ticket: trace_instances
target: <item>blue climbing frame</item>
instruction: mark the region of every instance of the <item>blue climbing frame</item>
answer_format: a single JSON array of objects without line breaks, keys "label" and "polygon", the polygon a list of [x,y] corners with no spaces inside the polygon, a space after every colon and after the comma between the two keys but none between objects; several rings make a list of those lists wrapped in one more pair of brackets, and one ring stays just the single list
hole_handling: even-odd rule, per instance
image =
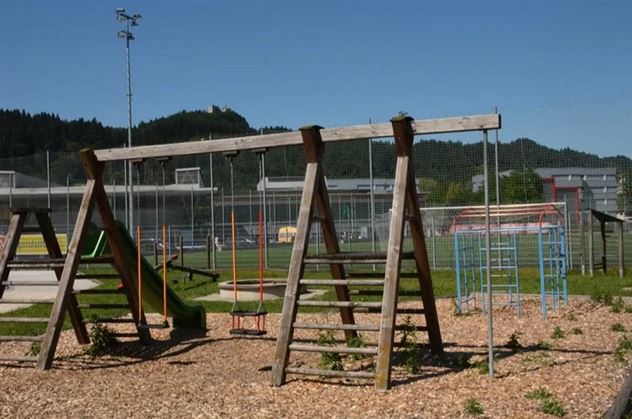
[{"label": "blue climbing frame", "polygon": [[[519,238],[537,236],[537,263],[540,280],[540,296],[542,317],[546,319],[548,311],[560,309],[561,303],[568,301],[566,253],[566,236],[563,226],[556,225],[501,227],[491,229],[490,258],[492,285],[491,294],[506,296],[500,306],[516,308],[516,316],[520,316],[521,308],[519,267],[521,262],[525,263],[525,257],[521,257],[519,245],[526,241]],[[454,232],[457,303],[457,311],[461,313],[477,308],[477,300],[480,296],[483,314],[487,313],[487,296],[486,266],[484,240],[485,229],[468,229]]]}]

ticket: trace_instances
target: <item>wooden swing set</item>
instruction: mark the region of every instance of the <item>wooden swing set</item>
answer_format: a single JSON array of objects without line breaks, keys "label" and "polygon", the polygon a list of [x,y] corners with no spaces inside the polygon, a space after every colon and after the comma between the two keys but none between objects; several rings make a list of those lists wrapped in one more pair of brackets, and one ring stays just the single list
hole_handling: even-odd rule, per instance
[{"label": "wooden swing set", "polygon": [[[85,240],[88,220],[96,204],[108,238],[114,263],[126,289],[135,290],[137,285],[133,283],[122,248],[120,235],[105,192],[102,177],[104,164],[111,161],[156,159],[186,155],[264,150],[271,148],[303,144],[306,163],[305,178],[288,275],[272,371],[272,383],[277,386],[285,383],[287,374],[294,374],[368,379],[374,379],[376,389],[388,389],[391,383],[391,369],[395,332],[405,326],[396,322],[398,315],[417,315],[426,322],[416,329],[427,332],[430,348],[435,353],[441,353],[443,349],[424,237],[412,157],[414,136],[431,134],[500,129],[501,123],[500,114],[490,114],[429,120],[414,120],[408,117],[398,117],[385,124],[374,124],[327,129],[316,126],[305,127],[299,131],[207,141],[199,141],[99,150],[81,150],[80,155],[88,179],[73,235],[59,274],[59,288],[42,346],[39,367],[45,369],[51,366],[65,313],[76,313],[72,288],[81,259],[79,252]],[[396,152],[396,169],[387,252],[378,253],[355,253],[341,252],[332,215],[322,162],[324,148],[331,142],[394,137]],[[291,352],[304,352],[376,355],[376,371],[340,371],[293,367],[289,363]],[[421,306],[414,308],[397,307],[402,259],[414,260]],[[294,339],[294,330],[312,330],[343,331],[346,345],[326,346]],[[297,312],[304,307],[338,308],[341,320],[339,324],[302,322]],[[300,300],[297,295],[301,285],[326,286],[334,287],[336,301]],[[384,266],[383,277],[365,279],[347,275],[344,268],[345,264],[366,264]],[[320,224],[326,250],[326,254],[308,255],[310,229],[315,215]],[[8,248],[0,262],[0,299],[7,279],[12,252],[17,243],[9,237]],[[305,279],[303,275],[306,265],[329,264],[331,279]],[[381,297],[380,301],[353,301],[350,287],[373,287]],[[358,348],[348,345],[359,332],[377,333],[377,345]],[[135,325],[146,323],[135,292],[129,292],[127,296]],[[356,311],[380,315],[373,323],[358,324],[353,317]],[[414,249],[410,252],[403,252],[404,227],[407,221],[410,227]],[[138,332],[141,338],[149,339],[148,330],[140,328]]]}]

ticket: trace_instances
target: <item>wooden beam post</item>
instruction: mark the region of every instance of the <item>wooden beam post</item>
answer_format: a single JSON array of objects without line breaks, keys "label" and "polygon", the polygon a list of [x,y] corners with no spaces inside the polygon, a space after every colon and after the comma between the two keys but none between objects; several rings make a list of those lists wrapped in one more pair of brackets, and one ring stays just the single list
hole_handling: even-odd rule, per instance
[{"label": "wooden beam post", "polygon": [[272,385],[279,386],[286,382],[286,368],[289,358],[289,343],[293,335],[293,324],[296,318],[297,302],[299,295],[299,282],[303,273],[303,260],[307,252],[311,217],[313,212],[313,201],[316,193],[318,176],[320,171],[320,165],[315,162],[307,163],[304,184],[296,229],[296,233],[288,271],[288,276],[275,353],[272,375]]},{"label": "wooden beam post", "polygon": [[408,152],[410,156],[409,161],[408,174],[406,208],[407,217],[410,224],[418,281],[420,289],[431,351],[436,354],[443,354],[443,347],[433,288],[430,268],[428,259],[416,185],[414,174],[414,167],[412,159],[412,148],[414,136],[410,122],[404,118],[400,118],[393,121],[393,127],[396,138],[405,138],[404,142],[409,148]]},{"label": "wooden beam post", "polygon": [[[580,254],[581,274],[584,275],[586,274],[585,239],[585,235],[584,214],[581,208],[578,213],[579,215],[578,225],[579,235],[579,250]],[[570,236],[570,230],[569,233]]]},{"label": "wooden beam post", "polygon": [[[326,185],[324,173],[322,169],[322,156],[324,147],[320,133],[321,127],[315,126],[301,128],[301,132],[303,139],[305,155],[307,162],[317,163],[321,169],[317,178],[316,204],[319,212],[320,224],[323,235],[323,239],[327,253],[340,253],[340,249],[334,221]],[[340,307],[340,313],[343,324],[354,324],[354,315],[351,307]],[[336,296],[338,301],[349,301],[349,291],[347,285],[334,285]],[[345,279],[345,273],[343,264],[330,264],[330,270],[333,279]],[[344,330],[347,341],[357,336],[357,332],[352,330]]]},{"label": "wooden beam post", "polygon": [[[63,258],[64,256],[55,235],[54,229],[49,214],[38,211],[35,215],[41,230],[42,234],[48,253],[51,258]],[[87,329],[83,321],[83,317],[78,305],[77,299],[75,295],[70,292],[68,306],[68,313],[77,339],[80,344],[86,344],[90,343]],[[61,280],[63,271],[62,268],[54,268],[55,275],[58,281]],[[80,256],[82,250],[80,247],[79,252]]]},{"label": "wooden beam post", "polygon": [[47,328],[42,345],[39,358],[36,367],[40,370],[44,370],[49,369],[52,365],[56,348],[63,325],[64,318],[73,290],[75,276],[80,262],[81,254],[89,220],[90,220],[95,200],[95,191],[98,180],[92,179],[88,179],[78,214],[76,220],[74,231],[68,248],[61,276],[59,279],[59,286],[57,296],[52,308]]},{"label": "wooden beam post", "polygon": [[390,388],[393,344],[399,289],[399,283],[406,205],[407,184],[409,179],[410,157],[412,146],[409,142],[409,138],[401,135],[400,125],[403,119],[403,123],[410,123],[411,118],[396,118],[391,120],[393,128],[397,153],[396,172],[394,182],[386,266],[385,267],[385,281],[383,293],[382,312],[378,345],[378,352],[376,364],[375,387],[380,390],[386,390]]},{"label": "wooden beam post", "polygon": [[118,226],[111,209],[104,187],[101,176],[103,164],[97,160],[92,150],[81,150],[80,155],[86,173],[90,180],[94,180],[95,184],[95,199],[100,215],[103,226],[107,236],[115,267],[120,277],[131,312],[131,314],[134,319],[137,330],[141,343],[146,344],[151,341],[151,336],[148,329],[144,328],[139,328],[138,325],[146,324],[144,312],[139,316],[139,309],[138,292],[135,279],[133,280],[131,266],[130,256],[123,252],[122,240]]},{"label": "wooden beam post", "polygon": [[0,298],[2,298],[6,287],[1,284],[7,282],[10,270],[7,266],[8,262],[14,259],[23,227],[26,220],[26,213],[11,212],[10,221],[5,244],[4,251],[0,260]]}]

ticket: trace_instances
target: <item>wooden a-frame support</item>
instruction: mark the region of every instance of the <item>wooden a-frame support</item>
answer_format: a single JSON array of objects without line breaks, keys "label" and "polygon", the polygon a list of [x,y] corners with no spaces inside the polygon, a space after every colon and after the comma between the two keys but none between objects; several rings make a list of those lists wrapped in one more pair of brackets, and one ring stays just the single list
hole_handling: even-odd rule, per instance
[{"label": "wooden a-frame support", "polygon": [[[412,163],[412,147],[414,134],[411,125],[412,118],[402,117],[391,120],[397,151],[396,171],[385,274],[375,376],[375,387],[384,390],[390,387],[391,366],[396,318],[405,221],[409,221],[413,240],[414,256],[431,350],[435,353],[441,353],[443,349],[424,238]],[[298,294],[300,282],[303,275],[315,200],[317,205],[327,253],[332,256],[341,255],[334,226],[322,165],[323,144],[318,125],[301,129],[307,165],[295,239],[289,267],[287,285],[272,374],[272,383],[277,386],[285,384],[290,351],[298,307]],[[330,264],[338,302],[350,302],[349,291],[343,280],[345,275],[342,263],[336,263],[334,258]],[[354,324],[352,305],[340,305],[341,319],[347,340],[357,333],[350,325]]]},{"label": "wooden a-frame support", "polygon": [[[111,249],[113,262],[122,283],[124,292],[141,342],[147,343],[152,339],[148,330],[137,325],[146,323],[144,313],[139,314],[136,287],[128,267],[127,255],[122,252],[121,237],[109,204],[102,180],[103,164],[97,160],[92,150],[84,150],[80,153],[82,162],[88,178],[77,217],[74,230],[62,268],[53,267],[59,283],[58,291],[54,301],[39,355],[36,362],[36,369],[45,370],[51,368],[66,313],[67,311],[79,343],[84,344],[89,343],[88,335],[73,289],[75,279],[81,259],[81,253],[91,216],[95,205],[99,212]],[[20,235],[26,219],[26,214],[17,210],[12,214],[5,251],[0,261],[0,299],[4,290],[2,283],[6,283],[9,273],[8,264],[15,256]],[[54,230],[47,212],[35,210],[35,214],[43,235],[49,256],[59,261],[63,255],[54,234]]]}]

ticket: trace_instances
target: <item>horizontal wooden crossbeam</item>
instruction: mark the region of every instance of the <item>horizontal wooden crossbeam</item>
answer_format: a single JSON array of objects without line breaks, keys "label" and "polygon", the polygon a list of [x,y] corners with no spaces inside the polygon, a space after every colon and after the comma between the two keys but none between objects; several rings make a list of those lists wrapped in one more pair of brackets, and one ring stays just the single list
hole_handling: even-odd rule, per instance
[{"label": "horizontal wooden crossbeam", "polygon": [[[302,137],[300,131],[248,136],[208,141],[196,141],[132,147],[96,150],[95,155],[99,161],[133,160],[155,158],[236,151],[250,150],[302,144]],[[416,135],[501,129],[501,118],[499,114],[470,116],[412,121],[413,130]],[[321,129],[322,142],[331,142],[375,138],[386,138],[394,136],[391,123],[340,127],[342,128]]]}]

